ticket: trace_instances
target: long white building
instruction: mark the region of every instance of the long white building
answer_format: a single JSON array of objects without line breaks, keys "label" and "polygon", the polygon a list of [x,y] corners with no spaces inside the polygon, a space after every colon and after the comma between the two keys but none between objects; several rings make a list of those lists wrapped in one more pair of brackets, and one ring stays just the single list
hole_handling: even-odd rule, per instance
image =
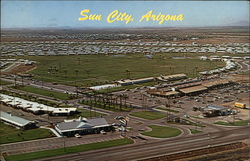
[{"label": "long white building", "polygon": [[22,99],[22,98],[15,97],[3,94],[0,94],[0,99],[1,103],[5,104],[9,106],[11,106],[15,108],[19,108],[25,111],[34,113],[35,114],[43,114],[45,113],[56,116],[59,115],[70,115],[77,112],[77,108],[57,108],[49,106],[35,102],[30,101]]}]

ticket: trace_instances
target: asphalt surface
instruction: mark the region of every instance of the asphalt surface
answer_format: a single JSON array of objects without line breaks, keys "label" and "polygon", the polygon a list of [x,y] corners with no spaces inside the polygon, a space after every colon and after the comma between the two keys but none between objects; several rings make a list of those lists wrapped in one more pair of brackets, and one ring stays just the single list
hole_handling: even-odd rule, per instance
[{"label": "asphalt surface", "polygon": [[37,159],[40,161],[52,161],[50,160],[57,161],[55,160],[66,161],[70,160],[73,161],[84,161],[82,160],[91,161],[118,161],[137,160],[150,157],[163,155],[167,155],[179,152],[194,150],[200,149],[213,146],[222,145],[226,143],[231,143],[240,141],[249,138],[249,129],[245,127],[244,128],[240,128],[232,130],[221,132],[217,132],[208,134],[196,135],[188,137],[180,138],[178,140],[174,139],[167,139],[161,140],[145,143],[129,145],[98,150],[77,153],[60,156],[41,159]]},{"label": "asphalt surface", "polygon": [[63,137],[58,137],[29,141],[20,142],[0,145],[1,153],[7,153],[8,155],[12,155],[16,154],[25,153],[31,152],[44,150],[61,148],[66,147],[75,146],[83,144],[86,144],[106,141],[123,138],[117,133],[111,134],[113,133],[109,133],[106,135],[98,134],[90,135],[86,135],[81,138],[77,138],[73,137],[69,138]]}]

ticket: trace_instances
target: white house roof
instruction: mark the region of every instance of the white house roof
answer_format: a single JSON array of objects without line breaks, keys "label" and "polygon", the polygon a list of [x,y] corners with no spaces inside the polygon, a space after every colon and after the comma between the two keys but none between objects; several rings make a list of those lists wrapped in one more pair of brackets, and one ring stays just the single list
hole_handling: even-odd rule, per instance
[{"label": "white house roof", "polygon": [[0,98],[1,102],[3,102],[9,105],[16,106],[23,109],[28,109],[29,111],[36,112],[38,111],[51,112],[55,114],[61,113],[62,114],[67,113],[74,112],[78,109],[76,108],[57,108],[49,106],[35,102],[30,101],[26,100],[17,97],[7,96],[9,95],[0,94]]},{"label": "white house roof", "polygon": [[58,123],[56,126],[57,130],[61,131],[59,132],[75,131],[83,129],[90,129],[94,128],[110,126],[104,118],[95,118],[93,119],[77,120],[73,120],[65,122]]},{"label": "white house roof", "polygon": [[21,118],[5,112],[1,111],[0,112],[0,116],[1,120],[5,121],[18,126],[21,127],[22,127],[30,123],[34,123],[35,122],[31,121]]}]

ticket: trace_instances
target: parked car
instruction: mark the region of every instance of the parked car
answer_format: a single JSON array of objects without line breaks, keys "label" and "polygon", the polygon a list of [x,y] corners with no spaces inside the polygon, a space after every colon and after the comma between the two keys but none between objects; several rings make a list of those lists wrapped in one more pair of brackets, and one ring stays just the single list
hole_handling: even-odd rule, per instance
[{"label": "parked car", "polygon": [[101,130],[100,133],[104,135],[107,134],[104,130]]},{"label": "parked car", "polygon": [[77,138],[81,138],[81,135],[77,134],[75,134],[76,139]]}]

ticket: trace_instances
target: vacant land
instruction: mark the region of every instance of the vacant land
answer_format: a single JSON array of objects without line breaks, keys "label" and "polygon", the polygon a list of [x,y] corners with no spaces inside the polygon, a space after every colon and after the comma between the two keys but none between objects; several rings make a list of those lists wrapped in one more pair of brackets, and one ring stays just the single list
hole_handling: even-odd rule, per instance
[{"label": "vacant land", "polygon": [[153,125],[148,126],[152,129],[152,131],[141,133],[144,135],[153,137],[162,138],[167,138],[177,136],[181,134],[181,131],[179,129],[170,127],[163,126]]},{"label": "vacant land", "polygon": [[81,145],[77,146],[62,148],[51,150],[42,151],[16,155],[8,156],[6,158],[7,161],[17,161],[21,160],[23,161],[28,160],[32,160],[40,158],[50,157],[55,156],[68,154],[73,153],[81,152],[85,151],[94,150],[111,147],[116,146],[124,145],[128,144],[132,144],[133,142],[131,139],[125,138],[124,139],[120,139],[108,141],[101,142],[88,144]]},{"label": "vacant land", "polygon": [[13,87],[13,88],[24,91],[33,93],[45,96],[52,97],[63,100],[67,100],[70,99],[69,95],[65,93],[57,92],[44,89],[40,88],[38,88],[30,86],[15,86],[17,87]]},{"label": "vacant land", "polygon": [[145,119],[152,120],[160,119],[166,117],[166,115],[162,113],[158,112],[144,111],[140,111],[142,112],[134,112],[129,115]]},{"label": "vacant land", "polygon": [[0,144],[3,144],[15,142],[25,141],[37,139],[40,139],[54,136],[54,135],[50,130],[38,128],[36,129],[27,130],[23,130],[17,129],[11,126],[5,124],[1,122],[0,123]]},{"label": "vacant land", "polygon": [[189,76],[193,77],[197,76],[198,72],[206,70],[213,69],[219,66],[224,66],[223,62],[202,61],[197,58],[185,59],[174,59],[170,58],[174,55],[168,54],[158,54],[153,57],[153,59],[149,59],[143,55],[139,54],[134,55],[130,54],[122,57],[117,57],[110,55],[105,56],[103,55],[89,55],[67,56],[41,56],[37,57],[33,56],[19,57],[22,58],[37,61],[37,68],[30,72],[30,73],[34,74],[35,79],[51,82],[55,82],[69,85],[86,86],[91,86],[95,85],[109,83],[118,80],[128,78],[139,78],[155,76],[166,75],[178,73],[185,73]]},{"label": "vacant land", "polygon": [[250,122],[249,120],[241,120],[239,121],[230,122],[218,121],[213,124],[223,125],[228,126],[245,126],[249,124]]}]

